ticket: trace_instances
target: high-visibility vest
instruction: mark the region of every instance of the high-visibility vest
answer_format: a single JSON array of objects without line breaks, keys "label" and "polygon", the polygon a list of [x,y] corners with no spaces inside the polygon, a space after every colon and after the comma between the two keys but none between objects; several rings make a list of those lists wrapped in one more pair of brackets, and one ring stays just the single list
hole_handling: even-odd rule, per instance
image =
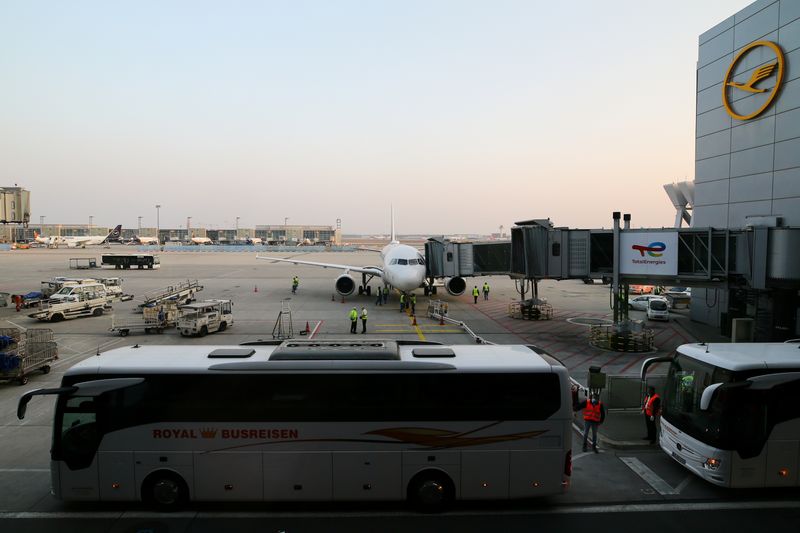
[{"label": "high-visibility vest", "polygon": [[405,294],[401,294],[400,297],[400,302],[403,303],[405,302]]},{"label": "high-visibility vest", "polygon": [[489,287],[488,283],[484,283],[483,287],[483,291],[485,292],[489,292]]},{"label": "high-visibility vest", "polygon": [[584,420],[588,420],[598,422],[600,422],[601,418],[601,404],[599,401],[593,405],[590,400],[586,400],[586,404],[584,408],[583,415]]},{"label": "high-visibility vest", "polygon": [[654,413],[653,405],[654,401],[660,397],[657,393],[652,396],[650,396],[646,399],[645,408],[645,413],[648,417],[653,416],[661,413]]},{"label": "high-visibility vest", "polygon": [[383,289],[383,293],[386,294],[390,293],[389,292],[388,287],[384,287]]},{"label": "high-visibility vest", "polygon": [[410,300],[412,304],[416,304],[416,295],[414,294],[412,294],[410,298]]},{"label": "high-visibility vest", "polygon": [[357,321],[358,317],[358,313],[354,308],[350,313],[350,320],[354,322]]},{"label": "high-visibility vest", "polygon": [[368,316],[367,310],[366,309],[362,309],[361,315],[361,319],[364,320],[366,320]]},{"label": "high-visibility vest", "polygon": [[473,296],[478,296],[479,294],[479,290],[475,286],[473,290],[472,293]]}]

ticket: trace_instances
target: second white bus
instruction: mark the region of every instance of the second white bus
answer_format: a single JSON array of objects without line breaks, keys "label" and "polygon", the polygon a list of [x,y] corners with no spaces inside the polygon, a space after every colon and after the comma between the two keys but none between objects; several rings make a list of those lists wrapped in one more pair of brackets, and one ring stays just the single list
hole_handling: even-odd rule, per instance
[{"label": "second white bus", "polygon": [[541,349],[531,346],[454,345],[443,346],[372,340],[363,342],[287,341],[279,345],[227,346],[135,346],[116,349],[85,360],[65,372],[61,388],[32,391],[21,397],[18,415],[23,418],[26,405],[34,395],[57,394],[51,455],[53,493],[62,500],[144,501],[165,509],[180,507],[188,501],[329,501],[410,500],[423,507],[436,508],[456,499],[513,499],[559,494],[568,489],[571,472],[571,396],[567,369]]}]

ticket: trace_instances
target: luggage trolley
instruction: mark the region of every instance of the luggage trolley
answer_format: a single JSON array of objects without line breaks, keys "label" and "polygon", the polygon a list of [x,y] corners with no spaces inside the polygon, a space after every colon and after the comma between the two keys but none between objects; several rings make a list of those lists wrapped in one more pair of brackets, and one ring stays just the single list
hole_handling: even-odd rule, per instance
[{"label": "luggage trolley", "polygon": [[16,381],[20,385],[26,384],[31,373],[37,370],[45,374],[49,373],[51,368],[50,363],[58,358],[57,345],[53,339],[53,332],[49,329],[34,329],[22,330],[14,328],[1,328],[0,333],[0,380],[9,381]]}]

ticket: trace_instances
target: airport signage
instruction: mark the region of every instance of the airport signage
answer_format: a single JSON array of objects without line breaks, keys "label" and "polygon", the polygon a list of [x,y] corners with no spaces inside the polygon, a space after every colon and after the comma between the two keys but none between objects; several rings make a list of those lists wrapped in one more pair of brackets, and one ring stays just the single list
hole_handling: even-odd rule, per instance
[{"label": "airport signage", "polygon": [[678,232],[622,232],[620,238],[620,274],[668,276],[677,276],[678,266],[677,262],[678,254]]},{"label": "airport signage", "polygon": [[[785,62],[784,55],[781,49],[776,43],[769,41],[756,41],[744,47],[734,58],[728,69],[722,85],[722,102],[728,114],[735,119],[744,121],[752,119],[760,115],[769,107],[776,97],[780,89],[785,74]],[[751,55],[758,58],[759,64],[754,67],[746,59]],[[739,81],[733,81],[736,76],[740,77]]]}]

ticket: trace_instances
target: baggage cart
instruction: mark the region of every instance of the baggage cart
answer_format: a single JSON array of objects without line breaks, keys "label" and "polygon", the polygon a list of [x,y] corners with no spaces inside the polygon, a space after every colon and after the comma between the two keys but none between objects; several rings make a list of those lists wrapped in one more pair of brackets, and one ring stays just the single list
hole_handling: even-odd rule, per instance
[{"label": "baggage cart", "polygon": [[29,376],[36,371],[40,371],[44,374],[49,373],[53,361],[58,358],[57,344],[53,341],[53,332],[49,329],[34,329],[22,330],[15,328],[2,328],[0,332],[0,381],[15,381],[20,385],[28,384]]}]

